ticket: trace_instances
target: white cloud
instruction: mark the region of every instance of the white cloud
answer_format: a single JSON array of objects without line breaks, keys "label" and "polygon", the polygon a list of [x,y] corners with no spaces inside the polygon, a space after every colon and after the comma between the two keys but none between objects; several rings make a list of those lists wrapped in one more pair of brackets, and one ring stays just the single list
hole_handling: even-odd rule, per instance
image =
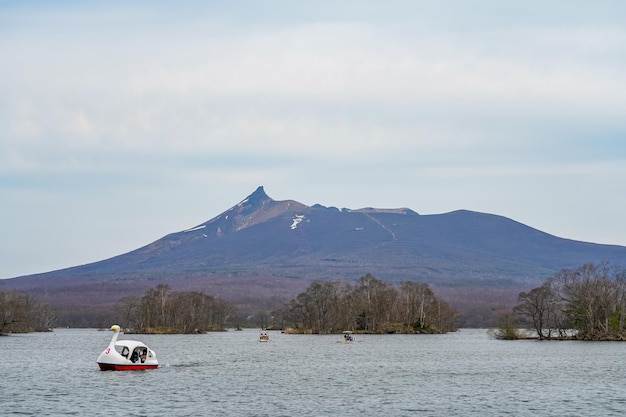
[{"label": "white cloud", "polygon": [[[450,130],[450,123],[476,118],[482,123],[502,119],[510,123],[526,123],[529,115],[549,114],[556,119],[603,117],[613,123],[624,113],[626,90],[623,73],[575,58],[560,59],[561,51],[572,30],[539,36],[531,32],[502,31],[492,35],[500,39],[493,49],[486,49],[477,38],[467,45],[458,39],[405,37],[398,40],[388,28],[341,22],[281,27],[274,31],[247,33],[213,43],[210,36],[198,36],[194,43],[167,43],[164,35],[142,34],[124,54],[117,51],[118,43],[100,45],[97,53],[89,43],[76,41],[60,44],[57,38],[39,47],[44,57],[32,56],[13,71],[6,99],[15,116],[10,129],[16,142],[25,138],[56,141],[54,145],[119,147],[137,151],[148,148],[179,151],[188,149],[225,150],[228,144],[260,151],[283,152],[299,141],[298,149],[313,152],[321,147],[302,143],[312,137],[329,145],[345,142],[346,131],[353,131],[363,145],[384,135],[391,142],[396,135],[378,122],[396,114],[405,114],[399,121],[415,144],[423,130]],[[594,46],[606,37],[580,36]],[[613,37],[612,51],[625,45]],[[459,135],[437,134],[438,141],[445,140]],[[506,42],[514,42],[514,50],[502,50]],[[48,51],[54,51],[64,58],[55,60]],[[179,59],[172,64],[171,53]],[[539,56],[529,59],[534,50]]]}]

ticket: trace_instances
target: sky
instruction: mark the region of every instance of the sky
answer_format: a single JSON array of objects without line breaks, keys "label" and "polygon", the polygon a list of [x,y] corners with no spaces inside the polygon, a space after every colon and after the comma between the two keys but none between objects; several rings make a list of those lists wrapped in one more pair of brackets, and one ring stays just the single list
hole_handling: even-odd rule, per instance
[{"label": "sky", "polygon": [[106,259],[139,248],[166,235],[198,225],[237,204],[261,185],[272,199],[346,208],[410,208],[421,214],[437,214],[463,209],[501,215],[562,238],[626,246],[626,1],[385,0],[307,1],[0,1],[0,279],[39,273]]}]

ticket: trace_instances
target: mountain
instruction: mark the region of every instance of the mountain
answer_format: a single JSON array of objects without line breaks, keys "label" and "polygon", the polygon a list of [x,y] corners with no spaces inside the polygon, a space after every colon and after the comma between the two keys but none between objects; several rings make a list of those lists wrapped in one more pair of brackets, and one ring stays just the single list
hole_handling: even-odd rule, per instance
[{"label": "mountain", "polygon": [[249,308],[272,307],[293,297],[315,279],[332,279],[353,281],[369,272],[387,283],[409,280],[429,283],[452,304],[462,311],[470,309],[475,314],[482,309],[494,311],[502,308],[502,302],[509,307],[518,292],[529,290],[560,269],[577,267],[588,262],[606,261],[626,267],[626,247],[582,242],[556,237],[502,216],[461,210],[443,214],[421,215],[409,208],[389,209],[364,208],[353,210],[318,205],[308,206],[292,200],[276,201],[270,198],[261,186],[238,204],[214,218],[183,231],[173,233],[136,250],[103,261],[45,273],[5,280],[4,288],[31,291],[47,299],[92,306],[111,306],[126,294],[134,294],[163,282],[176,289],[199,290],[234,301]]}]

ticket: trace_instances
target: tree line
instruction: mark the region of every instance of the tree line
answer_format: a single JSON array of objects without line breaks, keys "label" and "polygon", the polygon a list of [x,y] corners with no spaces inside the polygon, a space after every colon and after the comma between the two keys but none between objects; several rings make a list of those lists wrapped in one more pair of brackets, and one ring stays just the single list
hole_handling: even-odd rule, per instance
[{"label": "tree line", "polygon": [[[304,333],[339,333],[345,330],[373,333],[443,333],[456,330],[456,314],[446,302],[436,297],[427,284],[407,281],[397,284],[386,283],[368,274],[359,279],[355,285],[338,281],[318,281],[311,283],[307,290],[279,309],[268,314],[259,314],[264,326],[289,327]],[[239,317],[233,305],[221,299],[196,291],[172,291],[168,285],[162,284],[148,290],[142,295],[125,297],[119,302],[110,318],[122,324],[126,331],[137,333],[198,333],[221,330],[231,326],[239,327],[239,323],[249,321]],[[48,303],[39,303],[33,295],[0,291],[0,333],[23,332],[47,330],[54,326],[56,318]]]},{"label": "tree line", "polygon": [[444,333],[456,330],[456,313],[446,302],[436,297],[427,284],[407,281],[395,285],[381,281],[368,273],[359,279],[355,285],[338,281],[315,281],[302,293],[281,309],[273,313],[282,326],[292,328],[294,332],[327,334],[338,333],[347,330],[369,333]]},{"label": "tree line", "polygon": [[4,291],[0,288],[0,335],[12,333],[23,333],[37,331],[49,331],[53,326],[56,320],[55,316],[51,310],[50,305],[46,303],[41,303],[32,295],[15,291]]},{"label": "tree line", "polygon": [[626,340],[626,270],[608,263],[595,264],[589,263],[575,269],[563,269],[545,280],[541,286],[519,294],[517,303],[511,312],[502,316],[500,325],[495,337],[506,339],[513,339],[523,337],[516,329],[521,327],[533,331],[539,339],[618,340]]},{"label": "tree line", "polygon": [[142,333],[199,333],[210,331],[223,330],[234,316],[234,308],[230,303],[215,297],[196,291],[172,291],[168,285],[162,284],[146,291],[145,295],[126,297],[122,299],[118,307],[119,320],[129,332]]}]

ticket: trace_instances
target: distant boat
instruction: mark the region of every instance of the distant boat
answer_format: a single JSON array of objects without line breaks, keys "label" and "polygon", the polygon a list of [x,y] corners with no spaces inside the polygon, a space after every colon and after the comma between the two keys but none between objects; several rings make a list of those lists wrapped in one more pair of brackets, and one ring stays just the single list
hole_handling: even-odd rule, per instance
[{"label": "distant boat", "polygon": [[268,330],[261,330],[260,332],[259,341],[262,342],[268,342],[269,340],[269,335],[267,331]]},{"label": "distant boat", "polygon": [[117,371],[126,370],[138,370],[155,369],[158,367],[158,363],[155,352],[150,349],[140,341],[126,340],[116,341],[121,329],[119,325],[113,325],[110,330],[114,332],[113,336],[107,348],[98,356],[97,363],[102,371],[111,370]]},{"label": "distant boat", "polygon": [[343,341],[338,341],[338,343],[350,343],[363,342],[360,340],[356,340],[354,336],[352,331],[343,331]]}]

